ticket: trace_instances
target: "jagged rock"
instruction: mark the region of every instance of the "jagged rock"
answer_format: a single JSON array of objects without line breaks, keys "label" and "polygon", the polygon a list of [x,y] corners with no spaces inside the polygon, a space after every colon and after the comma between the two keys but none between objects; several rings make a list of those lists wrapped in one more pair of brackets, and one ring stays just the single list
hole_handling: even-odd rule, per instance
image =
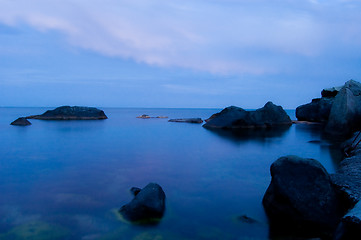
[{"label": "jagged rock", "polygon": [[323,97],[325,98],[319,98],[313,99],[311,103],[305,104],[300,106],[296,108],[296,116],[299,121],[321,122],[325,122],[328,120],[331,108],[334,101],[334,98],[329,98]]},{"label": "jagged rock", "polygon": [[17,119],[11,123],[11,125],[22,126],[27,126],[32,124],[24,117],[21,117]]},{"label": "jagged rock", "polygon": [[360,202],[342,218],[340,223],[336,230],[335,234],[334,235],[334,240],[340,240],[359,239],[361,236],[361,202]]},{"label": "jagged rock", "polygon": [[139,188],[132,188],[136,191],[133,192],[135,196],[131,202],[125,205],[120,208],[119,213],[126,219],[132,222],[148,222],[159,221],[160,218],[162,218],[165,210],[165,194],[162,188],[158,184],[154,183],[150,183],[138,192]]},{"label": "jagged rock", "polygon": [[335,98],[334,102],[331,109],[328,122],[325,129],[325,133],[335,136],[346,136],[357,130],[361,127],[360,120],[361,122],[361,84],[353,80],[350,80],[343,86]]},{"label": "jagged rock", "polygon": [[29,119],[51,120],[90,120],[107,119],[107,117],[102,110],[92,107],[67,106],[63,106],[57,108],[53,110],[49,110],[44,113],[40,115],[36,115],[25,117]]},{"label": "jagged rock", "polygon": [[176,122],[191,123],[203,123],[203,120],[200,118],[184,118],[182,119],[171,119],[167,121],[170,122]]},{"label": "jagged rock", "polygon": [[337,225],[340,218],[343,214],[343,209],[340,204],[337,192],[333,187],[329,174],[319,162],[313,159],[305,159],[295,156],[288,156],[280,158],[271,165],[271,173],[272,179],[263,199],[263,205],[270,221],[271,230],[277,232],[277,229],[287,229],[295,233],[304,234],[309,234],[314,237],[331,234]]},{"label": "jagged rock", "polygon": [[266,128],[285,125],[291,125],[292,123],[290,118],[281,106],[277,106],[271,102],[267,102],[263,108],[258,109],[254,111],[247,111],[241,108],[233,106],[228,107],[224,109],[220,112],[212,115],[206,122],[202,127],[213,129],[231,129],[254,128]]}]

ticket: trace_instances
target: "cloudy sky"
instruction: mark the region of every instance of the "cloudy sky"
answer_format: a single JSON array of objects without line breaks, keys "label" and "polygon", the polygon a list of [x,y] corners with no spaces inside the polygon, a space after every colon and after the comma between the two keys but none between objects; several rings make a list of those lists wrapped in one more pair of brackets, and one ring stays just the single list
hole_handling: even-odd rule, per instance
[{"label": "cloudy sky", "polygon": [[43,106],[80,105],[106,107],[209,107],[220,108],[232,105],[248,108],[258,108],[270,100],[286,108],[293,108],[319,96],[322,88],[341,85],[349,79],[361,80],[361,0],[355,0],[64,0],[0,0],[0,106]]}]

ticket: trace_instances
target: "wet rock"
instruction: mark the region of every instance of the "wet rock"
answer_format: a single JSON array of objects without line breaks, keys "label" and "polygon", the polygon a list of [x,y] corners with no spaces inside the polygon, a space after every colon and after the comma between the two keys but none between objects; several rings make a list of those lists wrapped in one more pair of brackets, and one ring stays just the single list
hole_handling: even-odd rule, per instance
[{"label": "wet rock", "polygon": [[263,108],[258,109],[254,111],[247,111],[241,108],[233,106],[225,108],[220,112],[212,115],[206,122],[203,127],[211,129],[231,129],[254,128],[268,128],[278,126],[292,125],[292,121],[282,107],[276,105],[271,102],[267,102]]},{"label": "wet rock", "polygon": [[300,106],[296,108],[296,116],[299,121],[321,122],[327,122],[331,109],[332,105],[334,101],[334,98],[316,98],[318,99],[313,99],[311,103],[305,104]]},{"label": "wet rock", "polygon": [[40,115],[35,115],[26,117],[29,119],[52,120],[94,120],[107,119],[107,117],[103,111],[93,107],[89,107],[69,106],[63,106],[57,108],[53,110],[49,110],[44,113]]},{"label": "wet rock", "polygon": [[355,207],[344,216],[341,220],[341,222],[337,228],[335,233],[334,235],[334,239],[336,240],[340,240],[357,239],[361,238],[361,202],[359,202]]},{"label": "wet rock", "polygon": [[165,209],[165,194],[162,188],[158,184],[154,183],[150,183],[138,192],[135,196],[131,202],[125,205],[120,208],[119,213],[126,219],[132,222],[157,222],[163,217]]},{"label": "wet rock", "polygon": [[340,218],[343,214],[343,210],[340,204],[338,197],[337,192],[333,187],[330,176],[321,164],[317,161],[313,159],[305,159],[295,156],[288,156],[280,158],[271,165],[271,173],[272,179],[263,199],[263,205],[270,221],[271,230],[276,234],[279,230],[284,231],[287,229],[294,233],[316,237],[324,235],[331,234],[337,225]]},{"label": "wet rock", "polygon": [[243,222],[246,223],[247,223],[251,224],[258,223],[258,221],[246,215],[241,215],[243,216],[239,216],[238,219]]},{"label": "wet rock", "polygon": [[184,118],[180,119],[170,119],[169,122],[175,122],[190,123],[203,123],[203,120],[200,118]]},{"label": "wet rock", "polygon": [[32,124],[24,117],[21,117],[17,119],[11,123],[11,125],[20,126],[27,126]]}]

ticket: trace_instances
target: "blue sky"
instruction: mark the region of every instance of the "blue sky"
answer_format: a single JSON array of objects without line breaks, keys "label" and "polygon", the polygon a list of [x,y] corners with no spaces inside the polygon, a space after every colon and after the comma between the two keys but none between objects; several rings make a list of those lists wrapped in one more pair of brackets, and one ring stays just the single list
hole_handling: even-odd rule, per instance
[{"label": "blue sky", "polygon": [[270,100],[286,108],[294,108],[320,95],[321,88],[341,85],[349,79],[361,80],[361,1],[349,0],[158,0],[0,0],[0,106],[44,106],[77,105],[108,107],[202,107],[221,108],[232,105],[248,108],[258,108]]}]

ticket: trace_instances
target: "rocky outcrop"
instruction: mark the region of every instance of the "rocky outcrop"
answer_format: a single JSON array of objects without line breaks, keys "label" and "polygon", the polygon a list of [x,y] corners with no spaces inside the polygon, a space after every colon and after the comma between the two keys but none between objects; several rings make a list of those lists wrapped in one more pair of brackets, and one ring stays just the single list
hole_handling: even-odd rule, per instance
[{"label": "rocky outcrop", "polygon": [[263,199],[263,205],[270,221],[271,231],[276,232],[278,228],[283,230],[287,229],[293,233],[304,235],[308,234],[313,237],[317,237],[331,234],[334,230],[343,214],[343,209],[338,196],[337,192],[334,188],[329,175],[322,165],[317,161],[313,159],[305,159],[294,156],[287,156],[278,159],[271,166],[271,173],[272,179]]},{"label": "rocky outcrop", "polygon": [[361,119],[361,83],[351,80],[344,85],[336,96],[330,112],[329,119],[325,129],[325,132],[332,135],[343,136],[347,136],[355,131],[360,129],[361,125],[360,123]]},{"label": "rocky outcrop", "polygon": [[49,110],[44,113],[40,115],[35,115],[26,117],[29,119],[52,120],[92,120],[107,119],[107,117],[103,111],[93,107],[66,106],[62,106],[57,108],[53,110]]},{"label": "rocky outcrop", "polygon": [[340,240],[359,239],[361,236],[361,202],[360,202],[342,218],[340,223],[334,235],[334,239],[336,240]]},{"label": "rocky outcrop", "polygon": [[136,118],[144,119],[157,118],[169,118],[166,116],[162,116],[152,117],[146,114],[142,114],[144,115],[137,116]]},{"label": "rocky outcrop", "polygon": [[326,88],[321,91],[321,96],[324,98],[332,98],[336,96],[341,89],[343,87],[341,86],[338,87]]},{"label": "rocky outcrop", "polygon": [[165,209],[165,194],[162,188],[158,184],[154,183],[149,183],[147,186],[140,190],[139,188],[132,188],[131,191],[134,195],[133,200],[129,203],[125,205],[120,208],[119,213],[127,220],[134,222],[142,222],[146,223],[157,222],[163,217]]},{"label": "rocky outcrop", "polygon": [[319,98],[313,99],[311,103],[305,104],[300,106],[296,108],[296,116],[299,121],[320,122],[327,122],[331,109],[332,105],[334,101],[334,98],[330,97],[322,97],[324,98]]},{"label": "rocky outcrop", "polygon": [[200,118],[183,118],[181,119],[171,119],[167,121],[170,122],[175,122],[190,123],[203,123],[203,120]]},{"label": "rocky outcrop", "polygon": [[277,106],[271,102],[267,102],[263,108],[258,109],[254,111],[247,111],[241,108],[233,106],[228,107],[224,109],[220,112],[212,115],[206,122],[203,127],[211,129],[236,129],[259,128],[268,128],[278,126],[292,125],[292,122],[290,118],[281,106]]},{"label": "rocky outcrop", "polygon": [[21,117],[17,119],[11,123],[11,125],[20,126],[27,126],[32,124],[24,117]]}]

